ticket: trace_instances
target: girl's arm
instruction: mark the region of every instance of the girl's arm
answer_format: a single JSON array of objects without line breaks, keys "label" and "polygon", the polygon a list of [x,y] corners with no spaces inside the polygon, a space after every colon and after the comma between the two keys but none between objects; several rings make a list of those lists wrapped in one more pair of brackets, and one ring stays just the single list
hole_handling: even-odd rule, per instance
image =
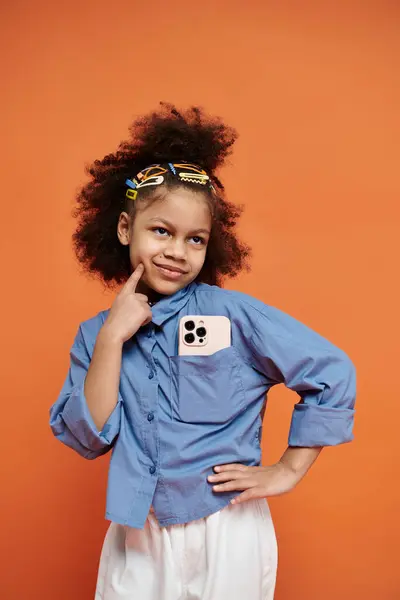
[{"label": "girl's arm", "polygon": [[353,437],[354,408],[356,392],[356,380],[354,366],[345,353],[311,329],[275,308],[265,306],[255,326],[251,342],[251,347],[255,365],[265,376],[271,385],[282,383],[299,395],[299,401],[294,407],[289,435],[289,447],[311,448],[336,445],[351,441]]},{"label": "girl's arm", "polygon": [[143,265],[139,265],[132,274],[117,296],[104,323],[99,324],[99,318],[94,319],[80,327],[71,351],[71,363],[69,373],[59,397],[50,412],[50,425],[55,436],[64,443],[86,458],[94,458],[109,451],[120,430],[122,399],[119,394],[119,385],[123,344],[135,334],[139,327],[151,321],[152,315],[146,296],[136,293],[136,287],[144,271]]},{"label": "girl's arm", "polygon": [[285,493],[293,489],[305,475],[317,458],[323,446],[332,446],[350,441],[352,437],[356,383],[354,366],[344,353],[313,331],[291,317],[274,308],[264,306],[253,323],[253,331],[249,344],[254,367],[264,375],[269,386],[282,383],[299,395],[299,401],[294,407],[289,436],[289,446],[277,463],[270,466],[247,466],[239,463],[219,465],[214,468],[216,474],[208,477],[215,492],[242,491],[231,503],[236,503]]},{"label": "girl's arm", "polygon": [[[50,410],[50,426],[55,437],[85,458],[93,459],[109,451],[120,429],[121,401],[117,394],[117,400],[110,402],[107,422],[99,427],[92,417],[85,394],[85,382],[92,365],[92,356],[96,338],[101,330],[103,318],[98,316],[80,326],[70,352],[70,366],[68,374],[60,394],[57,400]],[[101,367],[101,359],[105,360],[102,350],[102,341],[99,345],[100,361],[96,359],[95,369]],[[95,400],[92,388],[89,392],[90,401],[92,405]],[[114,358],[114,368],[118,359]],[[104,368],[104,376],[109,372]]]},{"label": "girl's arm", "polygon": [[86,378],[84,389],[88,407],[96,427],[100,431],[117,405],[123,344],[133,336],[141,326],[150,322],[153,317],[146,296],[136,292],[136,288],[144,271],[144,267],[141,263],[132,274],[115,299],[108,316],[97,338],[91,362]]},{"label": "girl's arm", "polygon": [[93,354],[84,384],[84,392],[88,408],[92,417],[94,424],[100,433],[116,406],[118,401],[118,396],[123,344],[105,324],[100,331],[95,344]]}]

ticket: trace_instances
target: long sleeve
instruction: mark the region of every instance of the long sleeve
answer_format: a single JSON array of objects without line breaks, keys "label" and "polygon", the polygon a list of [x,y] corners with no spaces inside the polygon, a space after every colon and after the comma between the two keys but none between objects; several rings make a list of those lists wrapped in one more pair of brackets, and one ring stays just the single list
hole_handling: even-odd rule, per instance
[{"label": "long sleeve", "polygon": [[116,437],[119,433],[121,416],[121,397],[101,432],[97,431],[87,405],[84,393],[84,384],[91,358],[88,348],[94,347],[95,336],[91,335],[86,344],[81,326],[78,331],[70,353],[70,365],[69,372],[58,399],[50,411],[50,425],[55,437],[87,459],[94,459],[110,450]]},{"label": "long sleeve", "polygon": [[318,334],[298,321],[275,308],[265,306],[256,323],[251,342],[252,353],[257,367],[273,384],[282,383],[299,394],[301,400],[294,407],[289,435],[289,445],[306,447],[325,446],[341,444],[352,440],[356,386],[354,366],[347,355]]}]

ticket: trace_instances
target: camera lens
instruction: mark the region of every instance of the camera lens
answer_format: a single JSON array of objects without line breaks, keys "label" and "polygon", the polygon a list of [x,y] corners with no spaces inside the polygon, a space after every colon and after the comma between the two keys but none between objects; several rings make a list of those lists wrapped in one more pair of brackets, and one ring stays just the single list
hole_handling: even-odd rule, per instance
[{"label": "camera lens", "polygon": [[206,336],[206,329],[204,327],[199,327],[196,331],[196,335],[197,333],[198,337],[203,338]]},{"label": "camera lens", "polygon": [[186,343],[191,344],[195,341],[195,337],[193,333],[187,333],[184,338],[186,342]]},{"label": "camera lens", "polygon": [[186,330],[191,331],[193,331],[195,327],[195,325],[194,321],[190,320],[190,321],[185,322],[185,326]]}]

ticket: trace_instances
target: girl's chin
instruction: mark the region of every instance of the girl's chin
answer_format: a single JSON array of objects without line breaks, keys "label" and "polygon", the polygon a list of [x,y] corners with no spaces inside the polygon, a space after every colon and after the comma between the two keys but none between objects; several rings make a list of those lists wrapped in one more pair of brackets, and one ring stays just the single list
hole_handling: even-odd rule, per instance
[{"label": "girl's chin", "polygon": [[182,282],[166,281],[162,281],[156,280],[158,281],[149,281],[149,287],[155,292],[161,295],[170,295],[178,291],[188,284]]},{"label": "girl's chin", "polygon": [[187,281],[180,278],[176,280],[155,276],[150,275],[146,273],[142,278],[137,290],[152,298],[155,295],[165,296],[172,295],[190,284],[192,280]]}]

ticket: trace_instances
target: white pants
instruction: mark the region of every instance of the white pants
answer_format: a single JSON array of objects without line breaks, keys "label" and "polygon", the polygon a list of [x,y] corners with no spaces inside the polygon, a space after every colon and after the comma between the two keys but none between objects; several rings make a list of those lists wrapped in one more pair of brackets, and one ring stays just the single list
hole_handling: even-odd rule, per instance
[{"label": "white pants", "polygon": [[224,600],[273,600],[277,565],[277,549],[275,533],[268,505],[266,500],[252,500],[241,504],[228,506],[222,510],[207,517],[181,525],[174,525],[161,528],[153,512],[149,513],[144,529],[135,529],[112,523],[106,535],[100,561],[95,600]]}]

